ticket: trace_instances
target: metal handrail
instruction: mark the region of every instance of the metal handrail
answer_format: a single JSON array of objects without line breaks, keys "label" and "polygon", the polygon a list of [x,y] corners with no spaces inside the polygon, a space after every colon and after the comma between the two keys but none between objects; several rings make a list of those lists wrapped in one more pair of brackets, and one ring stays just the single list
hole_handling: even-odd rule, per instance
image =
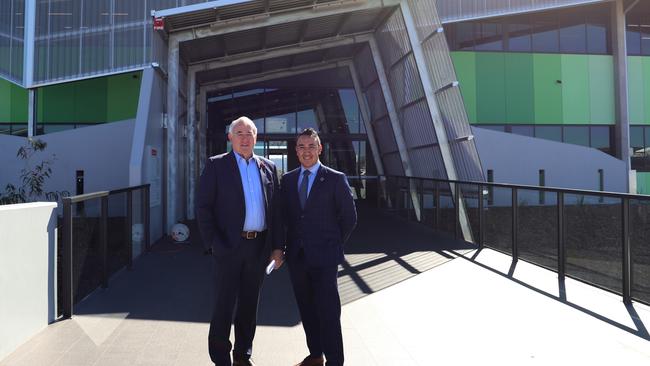
[{"label": "metal handrail", "polygon": [[[476,228],[478,233],[476,240],[479,248],[483,248],[485,244],[485,204],[486,188],[495,187],[511,189],[511,202],[502,207],[506,209],[510,206],[512,222],[503,224],[512,225],[512,245],[508,254],[512,255],[513,264],[520,259],[518,237],[519,223],[518,194],[519,190],[531,190],[557,192],[556,213],[557,237],[557,269],[548,268],[557,272],[560,284],[563,285],[566,277],[570,277],[597,287],[623,296],[623,301],[627,304],[632,303],[632,256],[630,234],[630,201],[650,202],[650,196],[620,193],[550,187],[544,187],[486,182],[467,181],[390,175],[379,177],[385,182],[395,179],[400,189],[417,189],[417,195],[421,201],[424,191],[422,182],[428,181],[436,183],[427,189],[429,194],[434,194],[435,210],[433,218],[433,228],[438,232],[441,228],[440,221],[441,213],[440,196],[441,185],[448,184],[449,195],[454,191],[453,207],[447,207],[454,210],[454,236],[460,237],[458,230],[460,219],[460,213],[459,206],[466,204],[461,196],[460,185],[475,186],[477,195],[473,199],[478,199],[478,223]],[[616,204],[621,206],[621,227],[620,238],[622,242],[621,253],[622,291],[613,290],[584,278],[576,277],[566,273],[567,257],[567,228],[565,222],[565,194],[585,195],[600,197],[610,197],[620,199]],[[398,210],[408,209],[406,216],[410,221],[412,207],[398,204]],[[633,300],[648,304],[647,300],[635,298]],[[525,261],[547,268],[548,267],[530,260]],[[503,249],[495,248],[494,249],[505,253]],[[412,184],[414,180],[418,184]]]},{"label": "metal handrail", "polygon": [[74,302],[73,279],[73,225],[72,204],[85,202],[91,200],[100,199],[100,249],[102,278],[101,282],[103,288],[108,287],[109,272],[108,267],[108,197],[115,194],[127,193],[127,219],[126,223],[127,231],[128,259],[127,268],[131,270],[133,261],[132,236],[133,212],[133,192],[137,190],[143,190],[142,208],[144,231],[145,252],[150,251],[150,215],[149,206],[150,184],[140,185],[108,191],[102,191],[67,197],[63,197],[63,236],[61,265],[62,269],[62,307],[63,319],[71,318],[73,311]]},{"label": "metal handrail", "polygon": [[548,186],[538,186],[515,184],[474,181],[452,180],[433,178],[409,176],[385,175],[379,177],[394,178],[405,178],[422,180],[427,181],[434,181],[448,183],[475,185],[480,185],[488,187],[514,188],[518,189],[544,191],[559,193],[564,193],[586,195],[597,195],[605,197],[638,199],[643,200],[650,200],[650,195],[645,195],[622,193],[617,192],[601,191],[578,189],[564,188]]}]

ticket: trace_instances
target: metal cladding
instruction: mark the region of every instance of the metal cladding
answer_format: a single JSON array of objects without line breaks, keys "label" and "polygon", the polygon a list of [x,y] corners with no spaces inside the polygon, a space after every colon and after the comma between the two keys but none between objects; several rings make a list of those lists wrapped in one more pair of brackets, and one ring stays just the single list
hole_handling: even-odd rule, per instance
[{"label": "metal cladding", "polygon": [[359,73],[360,81],[362,90],[365,96],[370,113],[371,123],[384,168],[384,173],[390,175],[403,175],[404,172],[393,130],[389,120],[388,113],[378,77],[372,58],[370,47],[366,45],[358,52],[354,58],[354,63]]},{"label": "metal cladding", "polygon": [[443,23],[461,21],[469,19],[498,16],[522,12],[528,12],[583,4],[608,2],[612,0],[487,0],[436,0],[437,10]]},{"label": "metal cladding", "polygon": [[0,2],[0,77],[4,78],[19,84],[23,82],[24,52],[24,22],[25,0],[5,0]]}]

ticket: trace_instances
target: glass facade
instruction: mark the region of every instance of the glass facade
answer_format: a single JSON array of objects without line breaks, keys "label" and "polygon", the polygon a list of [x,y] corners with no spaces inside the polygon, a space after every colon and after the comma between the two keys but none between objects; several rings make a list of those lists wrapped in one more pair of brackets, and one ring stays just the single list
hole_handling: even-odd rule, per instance
[{"label": "glass facade", "polygon": [[628,55],[639,55],[650,56],[650,4],[646,1],[640,1],[626,16],[626,20],[627,30],[626,34]]},{"label": "glass facade", "polygon": [[[484,128],[497,131],[511,133],[531,137],[535,137],[555,141],[590,147],[595,148],[611,155],[615,155],[614,142],[614,126],[592,125],[498,125],[475,125],[475,127]],[[635,134],[634,130],[631,135]]]},{"label": "glass facade", "polygon": [[451,51],[497,51],[574,54],[611,54],[612,50],[610,37],[611,29],[609,17],[609,5],[605,4],[535,13],[496,18],[490,18],[464,22],[445,24],[444,28]]},{"label": "glass facade", "polygon": [[214,93],[208,96],[208,155],[213,155],[230,150],[230,144],[227,140],[227,132],[231,122],[241,116],[247,116],[253,120],[258,130],[258,142],[255,149],[256,154],[265,156],[275,162],[282,172],[298,167],[295,151],[295,135],[306,128],[315,128],[319,133],[323,146],[321,161],[325,164],[352,176],[366,175],[368,171],[367,156],[370,153],[365,130],[354,90],[349,88],[302,88],[298,87],[260,88],[243,87]]},{"label": "glass facade", "polygon": [[23,75],[24,31],[24,14],[25,0],[4,0],[0,2],[0,76],[17,83],[22,83]]},{"label": "glass facade", "polygon": [[631,166],[632,169],[641,172],[650,172],[650,126],[645,126],[633,125],[630,129]]}]

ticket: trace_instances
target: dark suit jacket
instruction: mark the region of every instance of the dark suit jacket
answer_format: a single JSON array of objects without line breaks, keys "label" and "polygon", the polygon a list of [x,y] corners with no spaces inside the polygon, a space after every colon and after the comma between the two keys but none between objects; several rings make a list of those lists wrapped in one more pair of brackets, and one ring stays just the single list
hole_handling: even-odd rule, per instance
[{"label": "dark suit jacket", "polygon": [[[245,202],[241,177],[234,152],[231,152],[215,156],[209,158],[200,179],[197,200],[197,221],[206,249],[212,248],[214,255],[218,256],[225,255],[237,247],[240,241],[245,219]],[[269,249],[272,238],[273,222],[273,207],[278,197],[279,185],[277,171],[273,162],[262,157],[254,156],[258,165],[265,201],[265,215],[268,232],[266,238]]]},{"label": "dark suit jacket", "polygon": [[280,220],[284,229],[277,234],[283,234],[285,238],[275,239],[274,244],[277,249],[280,243],[286,243],[286,256],[289,261],[295,260],[299,251],[303,247],[305,262],[308,267],[317,268],[328,266],[336,266],[344,260],[344,245],[356,225],[357,217],[356,210],[350,187],[344,174],[321,164],[313,183],[304,210],[300,206],[298,191],[298,180],[300,172],[300,167],[285,174],[282,178]]}]

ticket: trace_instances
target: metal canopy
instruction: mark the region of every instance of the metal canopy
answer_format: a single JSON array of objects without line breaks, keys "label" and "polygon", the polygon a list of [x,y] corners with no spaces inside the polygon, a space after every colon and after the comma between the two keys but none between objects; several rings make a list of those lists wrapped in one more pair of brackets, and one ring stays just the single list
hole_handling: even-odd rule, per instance
[{"label": "metal canopy", "polygon": [[362,46],[358,44],[347,45],[329,48],[296,54],[276,57],[258,61],[246,63],[244,59],[241,63],[196,73],[196,82],[201,85],[206,85],[239,79],[246,76],[253,77],[283,70],[300,68],[307,65],[324,64],[332,63],[343,60],[351,59]]},{"label": "metal canopy", "polygon": [[292,45],[303,44],[323,39],[328,39],[356,34],[372,32],[382,20],[395,10],[393,8],[376,8],[365,10],[279,24],[229,33],[187,41],[180,44],[181,56],[186,63],[191,65],[257,51],[261,53],[271,50]]},{"label": "metal canopy", "polygon": [[244,19],[248,21],[263,19],[276,14],[303,9],[312,9],[316,10],[365,2],[357,0],[221,0],[153,12],[154,17],[165,18],[165,30],[170,33],[203,26],[219,27],[239,23]]}]

